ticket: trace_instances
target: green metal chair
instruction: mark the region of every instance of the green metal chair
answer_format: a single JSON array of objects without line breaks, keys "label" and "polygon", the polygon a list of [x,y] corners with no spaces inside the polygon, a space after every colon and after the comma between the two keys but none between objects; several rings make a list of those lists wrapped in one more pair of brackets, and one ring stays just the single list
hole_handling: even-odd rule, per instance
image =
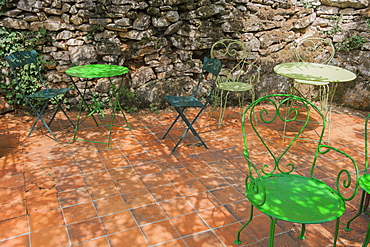
[{"label": "green metal chair", "polygon": [[[343,228],[347,231],[351,231],[352,230],[350,227],[350,223],[355,219],[367,208],[369,199],[370,187],[370,174],[368,173],[369,161],[369,131],[370,125],[369,127],[370,114],[368,114],[368,115],[365,122],[365,169],[364,174],[360,177],[359,184],[359,185],[363,190],[360,202],[360,206],[358,212],[353,218],[348,221],[345,228]],[[370,222],[369,222],[367,231],[366,236],[364,242],[362,246],[364,247],[368,246],[370,239]]]},{"label": "green metal chair", "polygon": [[[215,79],[213,81],[212,86],[209,93],[207,97],[203,103],[195,97],[197,93],[201,83],[205,82],[203,74],[201,74],[198,83],[195,88],[193,94],[190,96],[180,96],[168,95],[164,97],[173,108],[177,111],[178,115],[174,121],[166,132],[162,139],[164,139],[173,127],[180,117],[184,121],[187,126],[187,128],[183,133],[179,140],[175,145],[171,152],[172,154],[188,132],[190,130],[198,139],[203,146],[208,149],[208,148],[204,142],[193,127],[194,123],[198,118],[209,102],[215,87]],[[218,59],[204,57],[204,62],[202,68],[202,73],[207,72],[213,74],[216,79],[220,71],[221,67],[221,63]],[[188,119],[183,112],[188,108],[200,108],[199,111],[191,122]]]},{"label": "green metal chair", "polygon": [[[299,62],[307,62],[314,63],[329,64],[332,60],[335,54],[335,50],[334,46],[331,41],[331,40],[323,38],[317,37],[311,37],[302,40],[298,44],[295,51],[296,53],[296,57]],[[294,80],[291,88],[291,92],[312,102],[319,100],[321,110],[326,112],[330,112],[330,108],[332,100],[329,96],[330,89],[329,86],[329,82],[310,81],[304,80]],[[313,97],[313,90],[316,85],[319,89],[318,97]]]},{"label": "green metal chair", "polygon": [[[242,131],[244,142],[244,156],[247,161],[248,169],[246,180],[246,196],[251,204],[250,217],[238,232],[234,243],[241,244],[240,233],[253,219],[253,211],[255,207],[270,218],[270,247],[274,245],[274,233],[276,220],[280,220],[302,224],[302,228],[299,238],[304,239],[306,224],[318,224],[336,220],[336,224],[334,236],[334,247],[337,240],[340,220],[340,216],[344,213],[346,206],[345,201],[351,200],[356,195],[358,188],[358,170],[356,162],[348,155],[333,147],[323,144],[323,134],[325,130],[326,122],[324,115],[314,104],[298,96],[282,94],[263,96],[251,103],[244,112],[242,118]],[[325,158],[340,155],[339,172],[332,188],[323,181],[315,177],[320,167],[320,161],[326,160],[320,156],[329,153]],[[295,136],[285,141],[281,139],[284,122],[296,123],[296,132]],[[305,142],[297,138],[304,135],[311,135],[316,136],[317,126],[311,124],[313,118],[317,121],[322,121],[322,128],[317,142]],[[353,165],[353,171],[345,170],[342,166],[345,161]],[[288,108],[289,114],[285,113],[290,101],[295,101],[295,106]],[[344,197],[344,192],[349,197]],[[326,163],[321,167],[327,167]]]},{"label": "green metal chair", "polygon": [[245,45],[239,41],[231,39],[223,39],[214,43],[211,48],[210,54],[211,58],[216,58],[220,60],[224,66],[219,75],[216,82],[217,82],[214,97],[214,105],[212,111],[212,117],[215,108],[219,106],[219,112],[218,128],[220,128],[224,117],[230,92],[235,92],[237,95],[239,106],[241,110],[244,108],[244,104],[246,92],[251,92],[252,102],[255,100],[255,91],[254,89],[260,80],[260,67],[247,61],[247,56],[248,54]]},{"label": "green metal chair", "polygon": [[[17,84],[17,88],[20,92],[25,100],[30,106],[36,115],[37,117],[27,137],[29,137],[34,130],[39,129],[35,127],[39,120],[44,125],[40,127],[45,127],[56,141],[58,142],[58,139],[50,128],[50,124],[51,125],[58,111],[61,110],[67,118],[70,123],[70,126],[75,126],[72,122],[61,105],[62,103],[63,97],[71,88],[50,89],[43,79],[40,70],[35,50],[30,51],[20,51],[12,53],[5,58],[9,65],[13,76]],[[22,80],[20,75],[26,75],[33,76],[29,73],[34,73],[40,82],[39,89],[37,92],[31,94],[27,94],[22,86]],[[47,124],[43,118],[42,118],[51,100],[53,100],[57,105],[53,114],[51,118]],[[41,108],[31,102],[36,98],[45,100]]]}]

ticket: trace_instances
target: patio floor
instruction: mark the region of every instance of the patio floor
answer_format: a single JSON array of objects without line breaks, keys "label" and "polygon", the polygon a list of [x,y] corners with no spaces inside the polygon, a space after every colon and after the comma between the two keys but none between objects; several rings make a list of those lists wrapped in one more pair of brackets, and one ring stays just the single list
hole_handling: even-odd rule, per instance
[{"label": "patio floor", "polygon": [[[237,231],[249,216],[249,203],[243,194],[246,164],[242,154],[242,142],[239,109],[228,109],[222,129],[217,129],[217,120],[209,117],[209,109],[197,122],[197,130],[210,149],[195,145],[196,140],[190,132],[174,154],[169,153],[174,144],[171,138],[160,140],[176,114],[172,110],[159,113],[127,114],[132,130],[117,128],[113,135],[112,148],[108,150],[105,145],[77,141],[70,143],[73,135],[71,127],[57,135],[60,141],[56,143],[45,130],[39,130],[26,138],[34,118],[8,114],[0,116],[0,165],[0,246],[100,246],[129,247],[150,246],[188,246],[201,247],[236,246],[233,242]],[[350,154],[359,164],[364,164],[363,131],[365,118],[360,115],[340,111],[333,113],[331,127],[331,144]],[[301,225],[277,221],[275,246],[332,246],[334,222],[307,226],[305,240],[298,240]],[[361,246],[370,217],[363,214],[352,223],[353,230],[349,232],[342,230],[345,224],[357,211],[361,192],[350,202],[342,218],[338,246]],[[254,219],[242,234],[243,246],[268,246],[269,218],[256,210]],[[107,136],[89,120],[84,123],[80,137],[102,140]],[[179,137],[184,129],[180,123],[171,133],[171,137]],[[66,120],[58,120],[54,128],[67,124]],[[334,176],[328,168],[325,176]],[[71,113],[72,120],[76,120],[76,114]],[[332,156],[333,163],[337,156]]]}]

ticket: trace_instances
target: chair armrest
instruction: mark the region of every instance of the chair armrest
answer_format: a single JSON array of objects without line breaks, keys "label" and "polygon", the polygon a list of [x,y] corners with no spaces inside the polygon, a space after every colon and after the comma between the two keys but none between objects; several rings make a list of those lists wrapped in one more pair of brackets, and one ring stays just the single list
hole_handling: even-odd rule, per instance
[{"label": "chair armrest", "polygon": [[[334,151],[344,156],[349,159],[352,163],[354,169],[355,170],[351,172],[346,169],[342,168],[338,173],[336,177],[336,187],[335,189],[337,193],[343,200],[348,201],[353,199],[357,193],[358,192],[359,182],[359,172],[358,167],[356,162],[351,156],[344,152],[336,148],[326,145],[323,144],[319,146],[318,151],[321,154],[325,154],[329,152],[330,151]],[[347,192],[350,190],[354,191],[347,198],[343,196],[343,191],[342,193],[341,188],[346,189],[351,188],[349,187],[354,186],[355,187],[346,191]],[[352,176],[356,177],[355,178],[354,185],[353,185]],[[340,181],[342,180],[343,182]]]},{"label": "chair armrest", "polygon": [[[258,202],[254,201],[254,205],[262,206],[266,201],[266,190],[259,171],[257,168],[249,158],[247,149],[245,149],[244,152],[244,156],[248,163],[248,168],[249,172],[246,177],[245,182],[246,190],[245,192],[248,198],[248,194],[259,195],[260,199],[261,198],[260,202]],[[257,196],[253,196],[254,199]]]}]

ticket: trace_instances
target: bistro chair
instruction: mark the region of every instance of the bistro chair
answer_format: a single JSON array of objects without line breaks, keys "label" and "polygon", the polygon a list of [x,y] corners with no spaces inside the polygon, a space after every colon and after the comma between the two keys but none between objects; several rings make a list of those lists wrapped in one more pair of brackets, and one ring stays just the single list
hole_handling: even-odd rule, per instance
[{"label": "bistro chair", "polygon": [[216,58],[220,60],[224,66],[223,67],[216,81],[216,88],[214,96],[214,105],[212,111],[212,117],[216,107],[219,107],[219,113],[218,128],[220,128],[224,117],[230,92],[234,92],[236,94],[241,112],[244,107],[246,92],[250,92],[252,100],[252,103],[255,99],[255,91],[254,89],[256,85],[260,80],[260,67],[247,61],[247,56],[248,54],[245,45],[239,41],[231,39],[223,39],[214,43],[211,48],[210,54],[211,58]]},{"label": "bistro chair", "polygon": [[[301,224],[302,226],[298,239],[305,239],[306,224],[319,224],[336,220],[334,236],[334,246],[336,246],[341,215],[345,212],[346,202],[354,198],[358,189],[358,170],[356,162],[348,155],[333,147],[323,144],[323,134],[325,130],[326,122],[324,114],[312,103],[298,96],[283,94],[276,94],[262,97],[253,102],[247,107],[242,116],[242,131],[244,143],[244,156],[247,162],[248,170],[245,182],[245,194],[251,205],[249,220],[242,227],[237,233],[235,244],[241,244],[240,235],[241,231],[252,221],[254,216],[253,211],[255,207],[270,218],[270,233],[269,246],[274,246],[274,233],[276,220],[281,220]],[[284,122],[296,123],[296,135],[284,141],[281,137]],[[323,122],[317,142],[308,142],[297,139],[301,136],[308,135],[317,136],[314,132],[318,127],[312,124],[312,119]],[[328,162],[332,166],[338,166],[339,174],[334,174],[332,169],[328,169]],[[338,164],[334,164],[325,158],[340,157]],[[289,114],[285,113],[287,104],[291,101],[296,102],[292,108],[288,108]],[[323,177],[321,169],[325,169],[331,173]],[[350,172],[343,168],[354,167]],[[335,181],[330,181],[330,177]]]},{"label": "bistro chair", "polygon": [[[62,88],[50,89],[43,79],[37,59],[37,55],[35,50],[30,51],[19,51],[12,53],[5,58],[9,65],[13,76],[17,84],[17,88],[25,100],[30,106],[36,115],[36,119],[32,126],[30,131],[27,137],[29,137],[34,130],[39,129],[35,127],[39,120],[44,125],[40,127],[45,127],[56,141],[58,142],[58,139],[50,128],[50,124],[51,125],[58,111],[61,110],[64,114],[70,123],[69,127],[74,125],[71,120],[66,113],[62,106],[63,96],[72,88]],[[35,92],[28,94],[25,90],[23,85],[24,81],[21,79],[21,75],[25,75],[30,76],[36,75],[37,80],[39,81],[38,90]],[[47,124],[42,116],[43,116],[51,100],[57,104],[57,105],[51,118]],[[43,99],[43,104],[40,106],[33,101],[36,99]]]},{"label": "bistro chair", "polygon": [[[335,54],[335,50],[334,46],[330,40],[328,39],[316,37],[311,37],[302,40],[298,44],[295,50],[296,56],[298,62],[305,62],[325,64],[329,64],[332,60]],[[332,98],[329,98],[329,94],[330,90],[329,86],[329,82],[314,81],[300,80],[294,80],[291,88],[291,92],[312,102],[319,100],[321,110],[326,112],[330,111],[330,109]],[[319,91],[317,98],[312,95],[314,94],[313,90],[315,86],[318,87]]]},{"label": "bistro chair", "polygon": [[[364,174],[360,177],[359,181],[359,185],[363,190],[360,202],[360,206],[358,212],[353,218],[348,221],[346,225],[345,230],[349,231],[353,230],[350,227],[350,223],[359,216],[362,212],[366,210],[367,207],[369,202],[370,184],[370,174],[368,173],[369,161],[369,124],[370,114],[367,115],[365,122],[365,130],[364,128],[365,134],[365,169]],[[367,231],[366,236],[364,242],[362,246],[364,247],[368,246],[370,239],[370,222],[369,222]]]},{"label": "bistro chair", "polygon": [[[165,98],[171,106],[175,109],[178,114],[174,121],[166,132],[162,139],[164,139],[173,127],[180,117],[184,121],[187,127],[178,141],[170,153],[173,153],[183,139],[185,137],[189,130],[193,133],[204,147],[208,149],[208,148],[196,131],[193,126],[195,122],[198,118],[209,102],[215,87],[215,79],[218,75],[220,71],[221,67],[221,62],[214,58],[209,58],[205,57],[204,62],[202,68],[202,73],[199,78],[198,84],[196,86],[191,96],[181,96],[169,95],[165,96]],[[201,84],[207,82],[205,78],[209,78],[205,75],[202,74],[207,71],[208,73],[213,74],[214,77],[210,91],[204,102],[203,102],[195,97]],[[199,108],[198,112],[192,121],[188,120],[184,113],[187,108]]]}]

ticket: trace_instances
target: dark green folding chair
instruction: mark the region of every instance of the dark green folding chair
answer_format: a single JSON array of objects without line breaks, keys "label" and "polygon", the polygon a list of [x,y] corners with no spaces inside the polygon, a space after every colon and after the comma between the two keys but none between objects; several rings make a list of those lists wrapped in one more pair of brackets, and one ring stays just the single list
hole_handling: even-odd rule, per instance
[{"label": "dark green folding chair", "polygon": [[[70,123],[67,127],[74,126],[71,120],[68,116],[65,111],[61,106],[62,98],[67,91],[71,90],[71,88],[50,89],[44,81],[40,71],[39,65],[37,60],[36,51],[32,50],[33,51],[21,51],[15,52],[5,57],[5,58],[9,65],[13,76],[17,84],[17,88],[20,92],[25,100],[30,106],[36,115],[36,119],[27,137],[29,137],[34,130],[39,129],[35,127],[39,120],[44,125],[40,127],[45,127],[56,141],[58,142],[58,139],[50,128],[50,124],[51,125],[58,111],[61,110],[67,118]],[[22,81],[20,75],[28,74],[32,71],[36,71],[38,79],[40,83],[39,88],[41,89],[36,92],[31,94],[27,94],[22,86]],[[51,118],[47,124],[42,117],[49,104],[50,100],[54,100],[56,102],[57,106]],[[36,104],[31,102],[36,98],[45,100],[42,106],[38,107]]]},{"label": "dark green folding chair", "polygon": [[[242,122],[242,130],[244,142],[244,156],[247,161],[248,168],[245,193],[251,205],[249,220],[242,227],[237,234],[236,244],[241,244],[240,233],[252,220],[254,216],[253,210],[255,207],[270,218],[270,247],[274,246],[274,233],[276,221],[281,220],[301,224],[302,228],[298,239],[304,239],[306,224],[319,224],[336,220],[334,236],[334,247],[337,241],[341,214],[345,212],[346,202],[354,198],[358,190],[358,170],[356,162],[347,154],[333,147],[323,144],[323,136],[326,124],[326,119],[323,113],[313,104],[305,99],[293,95],[277,94],[262,97],[251,103],[243,113]],[[295,125],[295,135],[283,141],[281,137],[286,122]],[[318,140],[313,142],[302,141],[299,137],[307,135],[316,136]],[[338,158],[339,162],[329,161],[333,157]],[[291,106],[288,113],[286,113],[287,106]],[[322,169],[326,170],[327,174],[323,175]],[[336,166],[339,173],[334,173]],[[322,124],[314,124],[313,120]],[[353,167],[351,171],[344,169]],[[316,132],[320,132],[318,138]],[[331,182],[329,178],[333,178]]]},{"label": "dark green folding chair", "polygon": [[[209,102],[215,87],[215,81],[220,71],[221,67],[221,63],[218,59],[204,57],[204,62],[202,68],[202,73],[199,78],[198,84],[197,84],[193,93],[191,96],[177,96],[169,95],[165,96],[165,98],[173,108],[177,111],[178,115],[165,134],[162,138],[163,140],[173,127],[180,117],[184,121],[187,126],[187,128],[183,133],[179,140],[175,145],[171,152],[173,153],[188,132],[190,130],[198,139],[203,146],[208,149],[206,145],[199,135],[193,127],[194,123],[198,118]],[[205,82],[203,74],[205,71],[214,75],[211,89],[209,94],[203,103],[195,97],[202,82]],[[183,112],[188,108],[201,108],[197,114],[191,122],[188,119]]]},{"label": "dark green folding chair", "polygon": [[[369,202],[370,184],[370,174],[368,170],[369,162],[369,128],[370,114],[367,115],[365,122],[365,127],[364,131],[365,137],[365,169],[364,174],[360,177],[359,184],[359,185],[363,190],[360,202],[360,206],[358,212],[353,218],[348,221],[345,228],[343,228],[347,231],[351,231],[350,224],[353,220],[357,218],[368,206]],[[369,222],[367,231],[366,236],[364,242],[362,246],[364,247],[368,246],[370,239],[370,222]]]}]

